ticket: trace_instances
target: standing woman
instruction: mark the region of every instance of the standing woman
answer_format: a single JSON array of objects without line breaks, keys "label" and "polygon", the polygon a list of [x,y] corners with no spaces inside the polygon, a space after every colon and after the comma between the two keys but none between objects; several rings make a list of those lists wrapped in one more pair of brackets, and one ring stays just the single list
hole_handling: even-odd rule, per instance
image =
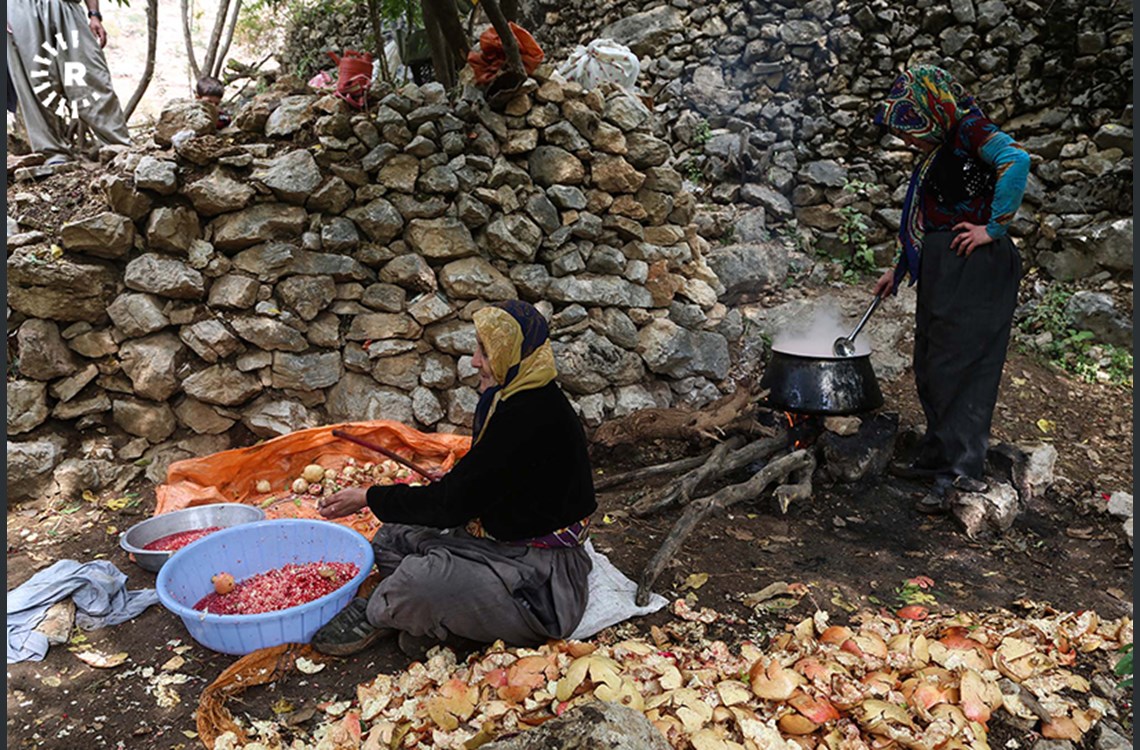
[{"label": "standing woman", "polygon": [[928,426],[915,461],[899,473],[935,478],[935,491],[918,503],[920,511],[944,512],[946,491],[950,487],[980,491],[991,423],[1007,349],[1021,272],[1020,256],[1007,234],[1025,190],[1030,160],[1023,148],[982,114],[977,104],[949,72],[929,64],[911,67],[896,79],[886,100],[877,108],[873,121],[922,153],[908,185],[899,233],[901,249],[896,268],[886,271],[875,284],[875,294],[894,295],[905,276],[918,285],[914,362],[915,382]]}]

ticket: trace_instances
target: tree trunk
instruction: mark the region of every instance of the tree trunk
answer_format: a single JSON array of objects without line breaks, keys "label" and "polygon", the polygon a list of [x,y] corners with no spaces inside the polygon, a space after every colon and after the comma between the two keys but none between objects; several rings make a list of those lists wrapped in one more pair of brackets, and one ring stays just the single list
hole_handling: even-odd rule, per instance
[{"label": "tree trunk", "polygon": [[373,42],[375,50],[375,54],[379,60],[381,77],[384,81],[391,82],[392,76],[388,67],[383,34],[383,22],[381,16],[379,0],[368,0],[368,10],[373,33]]},{"label": "tree trunk", "polygon": [[423,14],[424,28],[427,36],[435,77],[446,89],[451,89],[456,84],[456,69],[453,63],[453,57],[447,43],[441,26],[440,17],[445,11],[445,6],[452,4],[442,0],[423,0],[422,10]]},{"label": "tree trunk", "polygon": [[525,72],[522,62],[517,40],[510,28],[508,20],[500,6],[497,0],[482,0],[482,4],[490,22],[497,32],[501,40],[506,57],[505,70],[514,74],[525,77]]},{"label": "tree trunk", "polygon": [[213,75],[217,53],[230,5],[230,0],[219,0],[218,6],[202,65],[203,71],[208,75]]},{"label": "tree trunk", "polygon": [[198,64],[194,50],[193,42],[190,25],[191,25],[189,0],[180,0],[180,6],[183,35],[192,77],[196,81],[201,75],[201,70]]},{"label": "tree trunk", "polygon": [[242,4],[242,0],[233,0],[232,9],[226,31],[223,36],[222,46],[215,60],[215,63],[212,69],[212,75],[220,80],[226,57],[235,33],[236,25]]},{"label": "tree trunk", "polygon": [[148,41],[147,48],[147,54],[143,76],[131,97],[124,108],[124,119],[129,120],[149,85],[152,79],[155,65],[157,44],[158,18],[158,0],[147,0],[146,12]]}]

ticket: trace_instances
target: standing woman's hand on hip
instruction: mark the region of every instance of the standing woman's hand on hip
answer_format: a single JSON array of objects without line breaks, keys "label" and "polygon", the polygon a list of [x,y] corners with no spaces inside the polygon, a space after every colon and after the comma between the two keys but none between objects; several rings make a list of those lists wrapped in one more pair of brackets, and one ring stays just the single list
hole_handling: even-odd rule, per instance
[{"label": "standing woman's hand on hip", "polygon": [[985,226],[964,222],[960,222],[953,227],[953,231],[957,233],[951,241],[951,247],[958,256],[968,256],[979,247],[990,243],[994,240],[988,233]]}]

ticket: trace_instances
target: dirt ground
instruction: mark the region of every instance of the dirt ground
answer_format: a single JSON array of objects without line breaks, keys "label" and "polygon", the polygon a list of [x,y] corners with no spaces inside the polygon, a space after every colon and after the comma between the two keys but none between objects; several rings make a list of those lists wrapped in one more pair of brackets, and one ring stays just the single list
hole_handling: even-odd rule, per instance
[{"label": "dirt ground", "polygon": [[[760,640],[822,607],[839,623],[858,608],[897,607],[896,590],[907,579],[922,574],[935,580],[936,609],[961,611],[1005,608],[1021,614],[1046,605],[1062,610],[1094,609],[1105,618],[1133,612],[1132,552],[1118,522],[1103,513],[1104,493],[1131,488],[1132,398],[1124,389],[1075,382],[1020,355],[1011,355],[993,432],[1002,441],[1053,441],[1059,450],[1058,482],[1038,506],[1027,511],[1004,537],[969,541],[949,518],[921,516],[910,505],[923,491],[922,485],[884,477],[854,485],[816,486],[812,500],[795,504],[783,516],[768,497],[705,521],[654,586],[670,600],[691,593],[696,603],[735,617],[739,623],[710,625],[709,638]],[[124,625],[75,635],[71,644],[52,647],[44,662],[27,662],[8,666],[7,716],[8,748],[196,748],[194,710],[201,692],[235,658],[209,651],[192,642],[180,621],[158,605]],[[136,503],[118,512],[96,504],[48,508],[34,503],[8,509],[7,585],[10,589],[58,559],[110,559],[129,575],[130,588],[153,587],[155,577],[129,562],[116,546],[117,533],[154,511],[154,487],[140,486]],[[311,677],[295,674],[278,684],[249,691],[233,708],[256,718],[272,717],[272,705],[284,697],[301,717],[319,701],[352,697],[356,684],[408,664],[390,641]],[[676,510],[638,521],[626,513],[629,504],[649,485],[621,487],[601,494],[594,544],[635,580],[678,516]],[[791,610],[758,614],[739,600],[775,581],[806,583],[812,593]],[[885,385],[888,408],[900,412],[903,427],[921,422],[909,380]],[[95,669],[77,658],[76,651],[127,652],[128,661],[113,669]],[[622,626],[642,633],[674,616],[665,610]],[[682,591],[683,581],[692,573],[708,573],[708,580],[697,591]],[[1018,730],[997,722],[990,742],[1004,737],[1019,738]],[[660,460],[666,451],[656,449],[639,458],[647,464]],[[1037,424],[1041,418],[1054,423],[1045,434]],[[600,463],[601,472],[624,469]],[[177,655],[183,664],[163,669]]]}]

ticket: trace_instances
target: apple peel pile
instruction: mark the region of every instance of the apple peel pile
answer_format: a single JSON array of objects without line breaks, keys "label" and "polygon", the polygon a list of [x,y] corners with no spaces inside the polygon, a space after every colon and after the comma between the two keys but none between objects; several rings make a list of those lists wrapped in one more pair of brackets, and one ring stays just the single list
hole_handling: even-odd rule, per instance
[{"label": "apple peel pile", "polygon": [[[499,736],[537,726],[585,702],[614,701],[644,713],[674,748],[701,750],[887,750],[987,750],[987,723],[1001,710],[1038,723],[1033,728],[1044,737],[1077,741],[1103,716],[1116,710],[1109,702],[1090,693],[1088,682],[1072,670],[1077,666],[1110,668],[1117,649],[1133,641],[1132,619],[1102,620],[1094,612],[1060,613],[1045,609],[1045,616],[1020,618],[1007,612],[934,614],[922,620],[899,619],[886,613],[859,613],[849,625],[830,625],[827,612],[819,611],[773,638],[764,651],[747,640],[731,649],[722,641],[671,642],[667,630],[653,628],[653,640],[627,639],[611,645],[555,640],[537,649],[505,648],[500,642],[458,664],[450,649],[433,649],[425,663],[413,662],[406,671],[358,685],[353,709],[317,728],[308,745],[301,738],[283,745],[273,731],[245,749],[379,750],[383,748],[474,748]],[[216,750],[236,750],[232,733],[219,738]]]}]

